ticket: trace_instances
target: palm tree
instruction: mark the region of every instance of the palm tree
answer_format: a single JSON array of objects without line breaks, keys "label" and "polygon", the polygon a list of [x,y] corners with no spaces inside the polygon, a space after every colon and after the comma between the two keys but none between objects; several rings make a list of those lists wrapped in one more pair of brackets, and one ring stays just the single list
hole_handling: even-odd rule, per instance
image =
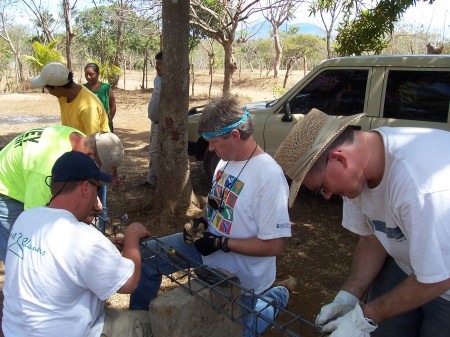
[{"label": "palm tree", "polygon": [[59,62],[65,64],[66,60],[65,59],[60,51],[56,49],[56,45],[57,45],[59,41],[55,40],[46,45],[42,44],[37,41],[32,42],[32,47],[34,52],[34,56],[28,55],[24,55],[24,59],[27,64],[31,66],[36,73],[40,72],[45,65],[52,62]]}]

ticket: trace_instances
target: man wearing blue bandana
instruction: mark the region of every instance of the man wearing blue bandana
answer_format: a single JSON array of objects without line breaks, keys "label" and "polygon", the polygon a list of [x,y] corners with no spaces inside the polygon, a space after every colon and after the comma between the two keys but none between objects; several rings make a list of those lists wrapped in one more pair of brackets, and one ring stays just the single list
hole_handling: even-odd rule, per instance
[{"label": "man wearing blue bandana", "polygon": [[[173,247],[176,251],[212,268],[222,268],[238,276],[242,288],[261,294],[270,301],[275,301],[279,307],[286,307],[290,292],[294,289],[296,281],[292,276],[283,281],[277,286],[273,286],[276,276],[276,257],[283,253],[287,237],[291,237],[291,228],[288,211],[288,186],[282,170],[275,160],[259,147],[252,135],[254,127],[250,114],[240,104],[236,97],[226,97],[211,102],[204,108],[197,131],[209,142],[209,151],[215,151],[221,160],[216,168],[203,217],[195,219],[185,225],[184,233],[177,233],[161,239],[164,243]],[[148,310],[150,301],[156,297],[161,281],[162,274],[169,274],[176,271],[171,265],[157,262],[159,271],[147,264],[143,264],[142,277],[137,290],[131,295],[130,309]],[[243,310],[243,336],[253,336],[261,333],[269,326],[266,321],[248,313],[245,308],[253,309],[264,316],[270,321],[275,318],[277,311],[272,307],[266,308],[267,302],[255,299],[244,292],[241,298],[245,306]],[[141,252],[144,259],[149,258],[153,255],[150,251],[157,251],[154,241],[146,241],[150,249],[145,249]]]}]

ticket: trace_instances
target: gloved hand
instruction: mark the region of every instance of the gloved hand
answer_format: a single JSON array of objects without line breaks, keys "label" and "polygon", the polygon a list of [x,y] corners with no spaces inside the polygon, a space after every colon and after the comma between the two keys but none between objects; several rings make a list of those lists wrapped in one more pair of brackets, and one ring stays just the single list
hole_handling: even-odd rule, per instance
[{"label": "gloved hand", "polygon": [[354,308],[355,304],[358,303],[358,298],[352,294],[348,292],[342,290],[339,291],[334,300],[330,303],[322,307],[320,312],[316,319],[315,323],[318,325],[322,325],[328,323],[329,321],[337,318],[343,316]]},{"label": "gloved hand", "polygon": [[375,322],[368,322],[365,317],[363,313],[362,309],[359,303],[355,304],[355,308],[343,316],[325,325],[322,329],[323,332],[334,332],[328,337],[370,337],[370,333],[374,331],[378,326]]},{"label": "gloved hand", "polygon": [[191,220],[184,225],[183,238],[186,243],[191,244],[195,242],[197,240],[203,237],[203,232],[207,229],[208,225],[208,223],[203,217],[199,217]]},{"label": "gloved hand", "polygon": [[197,239],[194,243],[195,246],[202,256],[207,256],[220,249],[222,249],[224,239],[226,239],[225,237],[216,235],[209,232],[204,232],[202,238]]}]

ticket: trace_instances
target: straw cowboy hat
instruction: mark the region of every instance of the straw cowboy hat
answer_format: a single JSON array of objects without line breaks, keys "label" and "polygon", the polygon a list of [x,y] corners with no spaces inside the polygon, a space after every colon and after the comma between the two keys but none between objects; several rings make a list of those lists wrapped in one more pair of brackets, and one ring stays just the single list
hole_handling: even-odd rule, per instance
[{"label": "straw cowboy hat", "polygon": [[282,168],[288,177],[292,179],[289,197],[289,207],[292,207],[299,189],[305,176],[317,160],[324,152],[331,143],[342,133],[345,128],[365,114],[358,114],[341,118],[330,116],[317,109],[312,109],[307,115],[292,128],[278,149],[275,155],[275,159]]}]

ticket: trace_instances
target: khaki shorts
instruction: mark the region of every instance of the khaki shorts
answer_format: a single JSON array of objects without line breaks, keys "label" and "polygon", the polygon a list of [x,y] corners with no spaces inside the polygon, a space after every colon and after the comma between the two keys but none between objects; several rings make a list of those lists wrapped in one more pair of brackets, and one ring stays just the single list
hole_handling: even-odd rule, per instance
[{"label": "khaki shorts", "polygon": [[121,310],[109,308],[105,308],[105,318],[103,331],[100,337],[152,337],[148,311],[134,310]]}]

